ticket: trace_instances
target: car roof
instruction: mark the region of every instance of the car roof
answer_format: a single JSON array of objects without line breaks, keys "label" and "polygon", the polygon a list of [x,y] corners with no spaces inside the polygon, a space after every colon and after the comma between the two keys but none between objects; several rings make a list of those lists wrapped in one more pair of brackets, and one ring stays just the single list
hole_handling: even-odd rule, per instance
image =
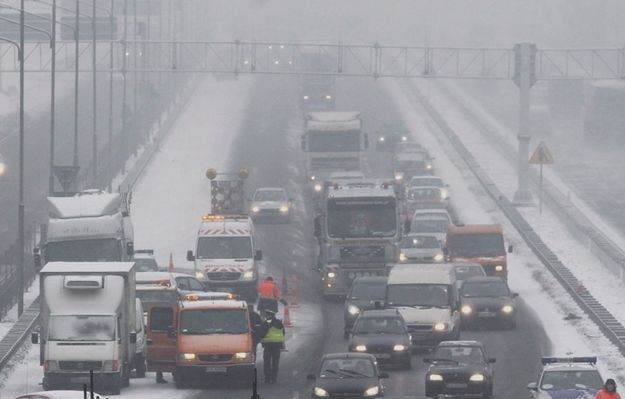
[{"label": "car roof", "polygon": [[262,187],[264,188],[260,188],[256,189],[256,192],[267,191],[277,191],[286,192],[286,190],[284,188],[280,187]]},{"label": "car roof", "polygon": [[495,276],[473,276],[465,280],[465,283],[473,282],[476,283],[497,282],[504,282],[505,284],[505,280],[503,278]]},{"label": "car roof", "polygon": [[353,280],[352,285],[356,284],[357,283],[371,283],[373,282],[386,283],[388,279],[386,276],[360,276],[362,277],[358,277]]},{"label": "car roof", "polygon": [[360,318],[365,318],[390,317],[394,317],[401,318],[401,316],[399,312],[395,309],[372,309],[370,310],[365,310],[360,316]]},{"label": "car roof", "polygon": [[375,363],[375,358],[373,355],[365,353],[345,352],[340,353],[334,353],[324,354],[321,360],[338,359],[366,359],[371,360]]},{"label": "car roof", "polygon": [[393,266],[389,275],[388,285],[417,284],[455,284],[455,273],[449,265],[445,264],[421,264],[417,267],[411,264]]},{"label": "car roof", "polygon": [[483,348],[484,345],[481,342],[473,340],[460,340],[456,341],[443,341],[439,343],[438,347],[473,347],[478,346]]},{"label": "car roof", "polygon": [[450,226],[449,233],[452,234],[503,234],[503,230],[501,226],[497,224],[477,224],[475,225],[458,225]]},{"label": "car roof", "polygon": [[183,310],[194,309],[247,309],[247,304],[245,301],[227,300],[200,300],[196,301],[183,301]]},{"label": "car roof", "polygon": [[570,363],[556,363],[548,364],[543,366],[543,371],[566,371],[583,370],[590,371],[594,370],[598,370],[596,365],[588,363],[580,363],[572,362]]}]

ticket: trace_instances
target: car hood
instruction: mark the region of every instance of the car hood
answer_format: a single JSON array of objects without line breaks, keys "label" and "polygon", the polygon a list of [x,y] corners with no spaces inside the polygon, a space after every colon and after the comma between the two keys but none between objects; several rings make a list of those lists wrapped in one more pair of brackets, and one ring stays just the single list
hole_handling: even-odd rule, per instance
[{"label": "car hood", "polygon": [[404,248],[406,249],[401,249],[401,253],[402,251],[408,258],[415,257],[434,256],[438,254],[443,254],[443,251],[441,249],[433,248],[425,248],[421,249],[415,248]]},{"label": "car hood", "polygon": [[486,373],[488,369],[485,365],[481,364],[469,364],[461,363],[457,364],[453,363],[434,363],[430,365],[428,372],[435,373],[475,373],[479,372]]},{"label": "car hood", "polygon": [[461,301],[462,305],[467,305],[483,307],[489,307],[498,308],[505,305],[513,305],[514,303],[513,299],[509,297],[461,297]]},{"label": "car hood", "polygon": [[200,270],[204,270],[206,272],[242,272],[253,269],[253,259],[249,258],[247,259],[201,259],[197,260]]},{"label": "car hood", "polygon": [[433,324],[439,322],[449,322],[451,315],[451,310],[448,308],[423,308],[425,309],[398,306],[397,308],[404,319],[406,324]]},{"label": "car hood", "polygon": [[378,378],[343,378],[335,379],[323,378],[318,378],[315,383],[315,386],[325,389],[329,394],[346,393],[358,393],[362,394],[366,389],[380,385]]},{"label": "car hood", "polygon": [[453,262],[468,263],[478,263],[484,265],[484,264],[489,265],[500,265],[506,263],[506,255],[498,256],[458,256],[452,255]]},{"label": "car hood", "polygon": [[545,394],[544,398],[557,399],[594,399],[597,391],[595,390],[586,390],[568,389],[563,390],[551,391],[542,391],[543,394]]},{"label": "car hood", "polygon": [[408,336],[397,334],[392,334],[368,335],[362,334],[364,335],[354,335],[351,340],[349,346],[352,347],[357,345],[374,346],[390,346],[400,344],[405,344],[410,342]]}]

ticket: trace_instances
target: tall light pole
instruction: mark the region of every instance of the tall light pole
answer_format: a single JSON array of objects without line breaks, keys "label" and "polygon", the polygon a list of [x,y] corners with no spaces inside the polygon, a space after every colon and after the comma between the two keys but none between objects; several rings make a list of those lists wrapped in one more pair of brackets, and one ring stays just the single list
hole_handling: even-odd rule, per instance
[{"label": "tall light pole", "polygon": [[93,75],[92,88],[92,104],[93,108],[92,123],[92,168],[92,173],[93,187],[97,186],[98,167],[97,134],[97,56],[96,51],[97,47],[96,20],[97,13],[96,8],[96,0],[92,0],[92,62]]},{"label": "tall light pole", "polygon": [[[112,149],[113,141],[113,98],[114,86],[113,82],[114,56],[113,29],[114,29],[114,0],[110,0],[110,38],[110,61],[109,88],[109,102],[108,125],[108,161],[109,173],[111,171],[113,155]],[[108,188],[109,192],[112,192],[112,176],[109,176],[108,181]]]},{"label": "tall light pole", "polygon": [[24,46],[24,32],[25,16],[24,12],[25,6],[24,4],[25,0],[20,0],[20,31],[19,54],[20,63],[19,84],[20,93],[19,96],[19,127],[20,131],[19,146],[19,194],[18,217],[18,228],[19,232],[18,245],[18,318],[23,313],[24,305],[24,269],[25,265],[24,258],[25,234],[24,227],[24,216],[25,211],[24,206],[24,114],[24,71],[25,67]]}]

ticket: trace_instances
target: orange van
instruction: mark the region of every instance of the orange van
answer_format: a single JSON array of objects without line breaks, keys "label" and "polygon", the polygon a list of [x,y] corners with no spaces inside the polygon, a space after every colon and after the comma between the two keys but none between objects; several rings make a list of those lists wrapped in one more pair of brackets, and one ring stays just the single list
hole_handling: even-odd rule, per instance
[{"label": "orange van", "polygon": [[255,355],[252,351],[252,331],[246,302],[233,300],[184,300],[175,305],[155,305],[150,308],[148,314],[148,369],[156,371],[167,371],[173,373],[176,387],[185,388],[195,381],[202,381],[208,376],[213,376],[219,379],[234,379],[243,384],[252,384],[254,377]]}]

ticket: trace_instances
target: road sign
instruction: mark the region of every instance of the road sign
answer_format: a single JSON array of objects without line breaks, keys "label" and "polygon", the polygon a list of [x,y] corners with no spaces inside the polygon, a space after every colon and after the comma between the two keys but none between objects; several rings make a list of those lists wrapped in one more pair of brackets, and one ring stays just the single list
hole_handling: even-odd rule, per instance
[{"label": "road sign", "polygon": [[80,167],[76,166],[54,166],[53,171],[62,187],[64,191],[64,193],[68,193],[73,184],[74,184],[79,171]]},{"label": "road sign", "polygon": [[540,142],[538,146],[529,160],[529,164],[554,164],[554,159],[550,151],[547,146],[544,142]]}]

